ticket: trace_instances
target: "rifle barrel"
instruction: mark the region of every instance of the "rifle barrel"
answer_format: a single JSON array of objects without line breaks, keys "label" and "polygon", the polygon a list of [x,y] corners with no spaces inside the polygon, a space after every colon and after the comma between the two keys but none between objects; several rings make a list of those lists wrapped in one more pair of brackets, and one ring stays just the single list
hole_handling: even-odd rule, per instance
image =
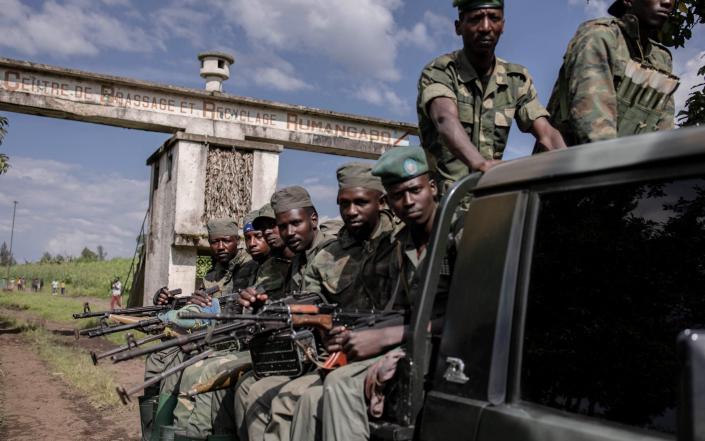
[{"label": "rifle barrel", "polygon": [[105,352],[98,354],[91,352],[91,358],[94,365],[98,365],[98,360],[135,348],[154,341],[159,340],[165,337],[164,333],[154,335],[138,340],[131,344],[126,344]]},{"label": "rifle barrel", "polygon": [[96,329],[88,334],[91,338],[110,334],[127,330],[136,329],[145,329],[147,326],[154,325],[161,323],[161,320],[158,318],[152,318],[150,319],[142,320],[136,323],[129,324],[109,327],[106,328]]}]

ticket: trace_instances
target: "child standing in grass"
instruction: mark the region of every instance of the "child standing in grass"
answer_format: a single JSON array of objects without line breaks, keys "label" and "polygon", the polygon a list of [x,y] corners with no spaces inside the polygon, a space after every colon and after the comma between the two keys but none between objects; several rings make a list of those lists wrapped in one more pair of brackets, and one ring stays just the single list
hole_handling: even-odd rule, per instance
[{"label": "child standing in grass", "polygon": [[119,308],[122,308],[121,302],[122,286],[119,277],[116,277],[111,286],[111,300],[110,309],[115,309],[116,303]]}]

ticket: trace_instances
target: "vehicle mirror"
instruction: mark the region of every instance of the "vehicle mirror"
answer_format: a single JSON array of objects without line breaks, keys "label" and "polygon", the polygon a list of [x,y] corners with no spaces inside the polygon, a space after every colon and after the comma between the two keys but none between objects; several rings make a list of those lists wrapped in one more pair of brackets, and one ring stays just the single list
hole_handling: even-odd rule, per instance
[{"label": "vehicle mirror", "polygon": [[677,341],[680,366],[680,375],[678,417],[678,441],[705,441],[705,383],[705,330],[685,330],[679,334]]}]

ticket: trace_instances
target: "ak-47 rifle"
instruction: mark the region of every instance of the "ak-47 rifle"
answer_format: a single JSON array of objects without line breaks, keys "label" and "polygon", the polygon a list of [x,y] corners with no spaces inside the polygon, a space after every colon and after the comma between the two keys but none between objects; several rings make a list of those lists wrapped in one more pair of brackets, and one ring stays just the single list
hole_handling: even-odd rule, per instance
[{"label": "ak-47 rifle", "polygon": [[[169,291],[169,300],[168,304],[137,308],[130,308],[114,310],[120,312],[114,314],[109,311],[91,312],[88,304],[84,305],[84,314],[74,314],[74,318],[80,318],[84,315],[91,317],[101,317],[99,326],[75,331],[77,340],[81,335],[87,335],[92,338],[106,335],[118,332],[135,329],[147,334],[163,331],[165,324],[157,317],[146,319],[144,317],[154,316],[158,314],[165,313],[171,310],[178,309],[186,305],[189,299],[194,294],[183,294],[181,289]],[[202,291],[205,295],[211,295],[219,291],[219,287],[215,286]],[[108,319],[121,324],[114,326],[108,325]],[[126,311],[135,311],[138,315],[126,315]]]},{"label": "ak-47 rifle", "polygon": [[132,333],[126,333],[126,344],[113,349],[98,354],[92,351],[91,350],[90,355],[94,365],[97,365],[99,360],[132,349],[136,348],[151,342],[167,338],[166,333],[161,333],[149,336],[136,341]]},{"label": "ak-47 rifle", "polygon": [[[297,334],[294,328],[316,328],[328,331],[337,326],[344,326],[350,329],[374,326],[380,324],[403,323],[403,315],[400,311],[354,310],[346,310],[330,304],[291,304],[289,305],[268,305],[257,314],[214,314],[183,312],[178,314],[180,318],[189,319],[204,319],[222,321],[243,321],[274,323],[282,323],[292,331],[288,338],[296,338]],[[269,355],[270,350],[281,351],[275,347],[283,342],[270,338],[261,345],[256,345],[254,339],[251,343],[251,352],[256,376],[283,375],[301,375],[300,363],[289,373],[282,370],[282,366]],[[330,355],[321,368],[330,369],[347,364],[347,360],[344,352],[335,352]],[[294,341],[291,346],[298,346],[305,350],[305,355],[311,362],[315,356],[315,346],[308,342]],[[254,346],[261,347],[265,352],[257,353]],[[259,361],[263,362],[258,366]]]}]

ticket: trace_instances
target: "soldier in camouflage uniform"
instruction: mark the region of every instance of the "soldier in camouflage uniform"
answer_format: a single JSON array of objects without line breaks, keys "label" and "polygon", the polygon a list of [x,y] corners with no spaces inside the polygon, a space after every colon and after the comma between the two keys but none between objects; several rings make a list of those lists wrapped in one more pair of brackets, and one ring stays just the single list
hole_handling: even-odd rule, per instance
[{"label": "soldier in camouflage uniform", "polygon": [[[329,303],[334,303],[343,309],[385,309],[389,300],[385,295],[391,291],[392,280],[389,276],[389,265],[393,251],[391,236],[396,226],[391,213],[385,209],[384,189],[379,179],[370,174],[371,165],[352,163],[341,166],[337,171],[339,190],[337,200],[344,226],[339,232],[337,240],[325,247],[316,255],[304,274],[303,290],[322,294]],[[307,424],[299,424],[297,431],[312,430],[318,420],[316,404],[322,395],[321,373],[317,371],[292,380],[288,376],[269,377],[258,382],[250,392],[261,397],[250,405],[249,410],[253,416],[249,421],[259,433],[264,426],[264,441],[283,441],[304,436],[291,429],[292,421],[299,398],[311,404],[304,409],[297,418]],[[343,333],[345,328],[335,328],[332,333]]]},{"label": "soldier in camouflage uniform", "polygon": [[[418,147],[398,147],[387,152],[379,159],[371,173],[382,178],[389,203],[394,213],[406,224],[395,236],[393,259],[388,265],[396,279],[388,302],[395,309],[410,312],[421,283],[418,276],[424,263],[438,205],[436,201],[437,193],[435,182],[429,175],[429,168],[424,151]],[[410,331],[400,324],[392,326],[344,332],[335,336],[329,346],[329,350],[343,349],[352,360],[360,360],[331,372],[325,379],[322,398],[316,411],[321,421],[320,431],[302,430],[296,440],[356,441],[369,439],[368,402],[365,392],[365,381],[367,373],[390,351],[404,342],[404,337]],[[442,268],[437,291],[437,299],[432,317],[431,330],[436,335],[440,330],[455,259],[456,245],[462,236],[462,213],[458,213],[445,263]],[[299,421],[301,410],[297,408],[293,431],[297,431],[300,424],[304,429],[313,425],[303,419]],[[299,407],[307,404],[304,400],[300,400]]]},{"label": "soldier in camouflage uniform", "polygon": [[495,48],[504,29],[504,0],[454,0],[453,4],[459,8],[459,17],[455,24],[456,34],[463,38],[463,49],[438,57],[425,66],[419,78],[417,108],[422,145],[426,152],[433,175],[443,191],[451,184],[471,171],[485,171],[502,159],[512,121],[516,120],[521,131],[532,133],[541,147],[548,150],[566,147],[560,135],[548,122],[548,113],[539,101],[532,78],[526,68],[495,57]]},{"label": "soldier in camouflage uniform", "polygon": [[665,23],[675,4],[675,0],[617,0],[608,10],[615,18],[602,18],[583,23],[569,44],[548,106],[553,121],[569,145],[576,145],[654,131],[672,129],[674,122],[674,102],[672,96],[678,85],[678,78],[672,75],[672,58],[668,49],[651,38]]},{"label": "soldier in camouflage uniform", "polygon": [[[285,293],[305,290],[304,275],[318,253],[336,239],[319,231],[318,226],[318,215],[307,191],[298,185],[279,190],[272,196],[271,203],[280,235],[289,250],[295,253],[285,282]],[[254,376],[249,376],[238,384],[235,399],[236,420],[240,425],[239,436],[241,440],[262,440],[269,410],[261,411],[261,406],[252,404],[267,401],[263,395],[273,397],[272,390],[263,379],[258,385]],[[246,290],[241,293],[240,304],[244,307],[254,307],[269,299],[269,293]]]},{"label": "soldier in camouflage uniform", "polygon": [[[234,387],[190,396],[187,394],[194,386],[207,383],[214,378],[235,372],[242,372],[249,368],[251,359],[248,351],[242,351],[235,347],[222,349],[211,356],[185,369],[182,374],[178,402],[174,411],[174,425],[178,428],[180,440],[199,440],[206,439],[213,441],[220,439],[231,440],[236,431],[233,405],[234,401]],[[251,259],[239,266],[239,270],[232,275],[226,289],[234,292],[254,285],[261,265],[270,258],[270,249],[261,231],[254,230],[253,221],[259,214],[259,209],[249,213],[243,220],[243,232],[246,250]]]},{"label": "soldier in camouflage uniform", "polygon": [[[204,282],[205,288],[216,285],[222,288],[231,281],[232,271],[248,260],[239,255],[237,251],[238,233],[238,223],[231,219],[216,219],[208,222],[207,227],[211,249],[214,256],[215,268],[206,275]],[[143,440],[150,439],[154,441],[159,439],[161,427],[171,424],[173,420],[173,411],[177,403],[177,397],[181,375],[171,375],[163,380],[157,385],[145,391],[144,396],[140,398],[140,413],[143,424]],[[154,353],[149,355],[145,362],[145,381],[162,372],[185,361],[186,355],[177,347]],[[167,296],[168,287],[164,287],[156,293],[153,300],[153,304],[166,304],[169,300]],[[153,418],[153,406],[158,406]]]}]

